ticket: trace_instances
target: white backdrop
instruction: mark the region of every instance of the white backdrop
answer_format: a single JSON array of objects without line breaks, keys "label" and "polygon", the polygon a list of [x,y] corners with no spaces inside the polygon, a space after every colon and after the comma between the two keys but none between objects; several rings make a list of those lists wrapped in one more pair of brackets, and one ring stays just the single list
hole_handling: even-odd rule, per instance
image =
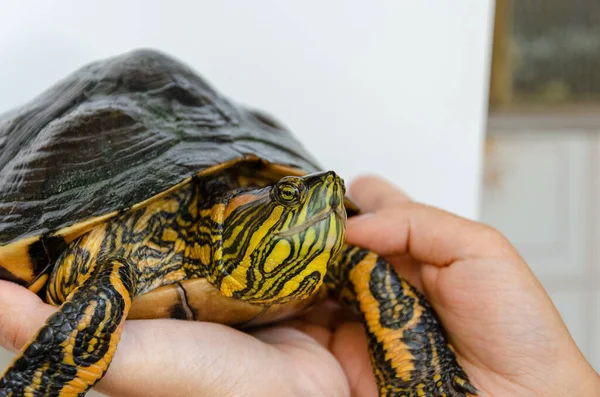
[{"label": "white backdrop", "polygon": [[239,102],[264,109],[292,129],[325,166],[336,170],[348,181],[359,173],[374,172],[387,177],[418,199],[473,218],[479,215],[481,149],[485,118],[493,7],[493,0],[419,1],[322,1],[284,2],[275,0],[233,1],[36,1],[4,2],[0,2],[0,112],[20,104],[83,64],[139,47],[155,47],[187,62],[224,94]]},{"label": "white backdrop", "polygon": [[[85,63],[140,47],[154,47],[179,58],[193,67],[221,92],[232,99],[269,112],[294,131],[325,167],[335,169],[348,181],[362,173],[377,173],[390,179],[416,199],[474,218],[479,215],[480,180],[493,15],[493,0],[313,1],[294,2],[270,0],[208,1],[18,1],[0,0],[0,113],[27,101],[47,87]],[[9,357],[0,353],[1,372]]]}]

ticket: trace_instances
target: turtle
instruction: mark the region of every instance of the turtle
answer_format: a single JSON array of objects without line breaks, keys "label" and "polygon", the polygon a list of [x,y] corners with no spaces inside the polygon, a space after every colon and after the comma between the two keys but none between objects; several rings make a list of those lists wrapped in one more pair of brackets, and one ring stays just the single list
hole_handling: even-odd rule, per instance
[{"label": "turtle", "polygon": [[84,396],[104,375],[118,346],[122,326],[127,319],[154,318],[216,322],[243,330],[266,325],[305,313],[320,299],[334,298],[363,320],[380,396],[465,396],[478,394],[456,357],[446,331],[426,297],[394,270],[381,255],[345,242],[346,219],[362,212],[346,194],[344,181],[335,171],[324,168],[286,126],[269,114],[224,97],[189,65],[159,49],[141,48],[90,62],[51,86],[29,102],[0,116],[0,278],[22,285],[58,308],[0,377],[0,396]]}]

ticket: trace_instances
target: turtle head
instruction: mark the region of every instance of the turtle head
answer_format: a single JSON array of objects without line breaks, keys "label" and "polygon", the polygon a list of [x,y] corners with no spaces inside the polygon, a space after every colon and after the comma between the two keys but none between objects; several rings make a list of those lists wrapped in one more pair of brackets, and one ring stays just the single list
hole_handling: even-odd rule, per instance
[{"label": "turtle head", "polygon": [[300,177],[285,177],[274,185],[261,189],[236,192],[222,208],[222,215],[215,218],[221,218],[221,260],[214,270],[215,276],[212,281],[224,295],[254,303],[279,303],[311,296],[321,285],[329,264],[336,259],[344,244],[346,213],[344,205],[345,188],[342,179],[333,172],[324,172]]}]

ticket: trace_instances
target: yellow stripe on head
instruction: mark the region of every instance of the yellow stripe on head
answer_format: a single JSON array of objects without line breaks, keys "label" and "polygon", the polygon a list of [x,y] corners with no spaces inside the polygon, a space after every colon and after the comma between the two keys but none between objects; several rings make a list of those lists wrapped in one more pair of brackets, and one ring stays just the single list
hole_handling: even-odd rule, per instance
[{"label": "yellow stripe on head", "polygon": [[343,182],[333,171],[299,177],[286,177],[272,187],[235,194],[225,206],[215,206],[213,211],[220,211],[220,216],[212,216],[212,220],[219,219],[214,228],[219,230],[221,260],[214,264],[208,279],[221,290],[224,295],[255,303],[273,303],[306,298],[318,290],[329,265],[339,254],[343,245],[345,228],[344,187]]}]

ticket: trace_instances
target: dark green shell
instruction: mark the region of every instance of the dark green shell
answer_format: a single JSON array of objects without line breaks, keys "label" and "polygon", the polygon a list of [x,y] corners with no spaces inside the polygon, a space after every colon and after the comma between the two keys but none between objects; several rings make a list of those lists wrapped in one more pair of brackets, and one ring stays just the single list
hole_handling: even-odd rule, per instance
[{"label": "dark green shell", "polygon": [[322,169],[291,133],[267,116],[242,107],[221,96],[191,69],[177,60],[159,52],[148,50],[139,50],[87,65],[78,70],[27,104],[0,117],[0,247],[26,237],[41,236],[88,219],[128,208],[169,188],[209,167],[245,156],[256,156],[269,162],[286,165],[312,172]]}]

